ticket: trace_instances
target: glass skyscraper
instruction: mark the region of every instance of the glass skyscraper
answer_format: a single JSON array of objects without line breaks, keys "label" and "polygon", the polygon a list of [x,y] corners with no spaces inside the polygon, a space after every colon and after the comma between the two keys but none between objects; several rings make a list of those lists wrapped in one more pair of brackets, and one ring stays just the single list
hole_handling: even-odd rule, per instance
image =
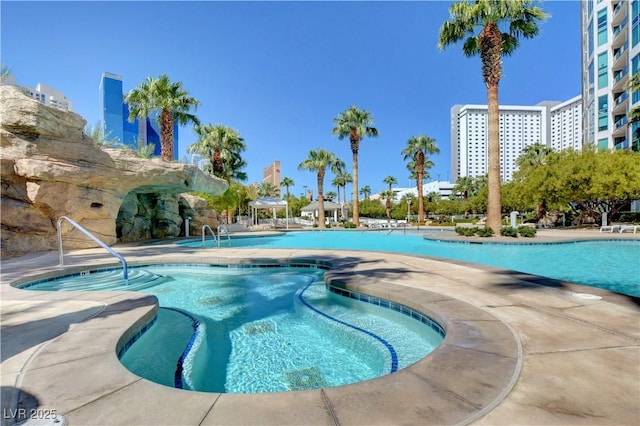
[{"label": "glass skyscraper", "polygon": [[640,71],[640,0],[583,0],[581,5],[582,45],[582,89],[584,129],[584,143],[593,144],[602,149],[631,149],[640,150],[640,144],[635,135],[638,123],[629,126],[627,114],[634,107],[640,106],[640,91],[630,92],[629,85],[632,76]]},{"label": "glass skyscraper", "polygon": [[[129,107],[124,101],[122,77],[116,74],[103,72],[100,84],[100,118],[102,122],[104,134],[108,139],[131,147],[136,150],[139,146],[154,144],[154,155],[161,156],[160,129],[156,114],[141,120],[136,118],[133,122],[128,121],[129,113]],[[178,160],[178,125],[174,124],[174,160]]]}]

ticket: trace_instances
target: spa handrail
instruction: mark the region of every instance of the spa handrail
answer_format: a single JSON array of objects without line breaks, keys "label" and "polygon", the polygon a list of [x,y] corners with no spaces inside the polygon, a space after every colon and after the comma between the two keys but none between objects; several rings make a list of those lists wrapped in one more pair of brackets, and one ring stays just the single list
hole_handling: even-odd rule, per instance
[{"label": "spa handrail", "polygon": [[231,245],[230,237],[228,228],[225,224],[221,224],[217,226],[218,236],[218,247],[220,247],[220,242],[221,238],[220,237],[221,233],[222,233],[226,234],[229,246]]},{"label": "spa handrail", "polygon": [[119,260],[123,266],[123,271],[124,281],[128,280],[128,266],[126,261],[123,256],[118,253],[106,244],[96,237],[83,227],[73,220],[66,216],[61,216],[57,222],[57,233],[59,252],[59,266],[64,266],[63,258],[64,254],[63,251],[62,238],[61,225],[63,220],[65,220],[81,232]]},{"label": "spa handrail", "polygon": [[217,241],[218,239],[216,236],[216,235],[212,229],[208,224],[204,224],[202,227],[201,231],[202,237],[202,246],[204,249],[206,245],[205,242],[206,235],[205,230],[208,229],[213,237],[214,237],[214,241]]}]

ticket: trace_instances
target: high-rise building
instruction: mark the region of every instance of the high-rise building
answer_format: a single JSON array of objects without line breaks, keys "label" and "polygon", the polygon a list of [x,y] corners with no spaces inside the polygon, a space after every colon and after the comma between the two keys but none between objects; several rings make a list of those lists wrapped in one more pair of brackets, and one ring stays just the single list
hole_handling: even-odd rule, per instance
[{"label": "high-rise building", "polygon": [[640,90],[630,93],[629,84],[631,77],[640,71],[640,0],[582,0],[581,5],[582,49],[582,84],[584,144],[593,144],[602,149],[632,149],[640,150],[640,144],[633,136],[639,124],[628,125],[627,115],[630,109],[640,105]]},{"label": "high-rise building", "polygon": [[[100,94],[100,118],[102,122],[104,134],[107,139],[136,148],[142,145],[154,144],[154,155],[161,155],[160,129],[156,114],[141,120],[137,118],[129,122],[129,106],[124,100],[122,77],[116,74],[103,72],[99,88]],[[174,160],[178,159],[179,146],[178,127],[177,122],[174,126],[174,143],[173,148]]]},{"label": "high-rise building", "polygon": [[551,132],[551,137],[548,146],[555,151],[560,151],[568,148],[572,148],[579,151],[582,147],[583,140],[582,123],[583,125],[582,109],[582,96],[577,96],[562,103],[558,103],[550,108]]},{"label": "high-rise building", "polygon": [[[551,101],[544,101],[534,106],[499,106],[499,116],[501,177],[503,181],[511,181],[513,172],[518,169],[517,160],[525,147],[537,143],[550,147],[557,151],[568,148],[580,149],[582,136],[581,127],[581,106],[580,95],[565,102]],[[451,110],[451,158],[452,182],[463,176],[476,177],[484,175],[488,172],[488,105],[454,105]]]},{"label": "high-rise building", "polygon": [[280,161],[276,160],[267,167],[263,169],[263,176],[262,183],[269,183],[275,187],[278,194],[280,194],[281,172],[281,168]]},{"label": "high-rise building", "polygon": [[26,88],[30,97],[39,101],[43,104],[67,111],[72,111],[72,102],[68,100],[64,94],[58,90],[50,86],[38,82],[38,85],[34,88]]}]

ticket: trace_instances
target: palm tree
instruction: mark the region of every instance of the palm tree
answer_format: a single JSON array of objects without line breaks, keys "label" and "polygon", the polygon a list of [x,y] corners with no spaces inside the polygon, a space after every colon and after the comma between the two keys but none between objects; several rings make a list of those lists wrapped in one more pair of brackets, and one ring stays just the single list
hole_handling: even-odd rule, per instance
[{"label": "palm tree", "polygon": [[288,202],[290,197],[290,193],[289,189],[290,187],[295,186],[295,182],[290,178],[288,177],[284,177],[280,183],[280,187],[285,187],[286,191],[286,198]]},{"label": "palm tree", "polygon": [[261,197],[276,197],[278,191],[276,186],[269,182],[262,182],[258,184],[257,189],[258,195]]},{"label": "palm tree", "polygon": [[[519,45],[519,37],[534,38],[539,32],[538,21],[544,21],[548,15],[540,8],[533,5],[533,0],[482,0],[454,2],[449,8],[451,19],[441,25],[438,43],[440,50],[465,38],[463,53],[469,57],[480,54],[483,79],[487,87],[489,164],[489,181],[487,203],[487,225],[498,235],[501,228],[501,198],[499,114],[498,85],[502,75],[502,56],[512,54]],[[508,32],[501,32],[500,23],[508,27]],[[479,32],[476,36],[475,30],[479,27]]]},{"label": "palm tree", "polygon": [[378,137],[378,131],[374,126],[373,119],[370,112],[365,110],[361,110],[352,105],[346,110],[340,113],[340,115],[334,119],[335,126],[332,132],[335,136],[336,134],[341,141],[345,137],[349,138],[353,159],[353,168],[352,172],[353,186],[353,223],[359,227],[358,192],[358,154],[360,141],[367,136]]},{"label": "palm tree", "polygon": [[307,159],[298,165],[298,170],[307,170],[317,172],[317,186],[318,194],[317,198],[318,202],[318,224],[319,228],[325,228],[324,199],[323,191],[324,179],[327,167],[335,173],[339,171],[340,160],[332,153],[320,148],[317,151],[311,150]]},{"label": "palm tree", "polygon": [[464,176],[457,179],[456,183],[452,191],[457,195],[461,193],[465,202],[467,201],[470,195],[473,195],[475,188],[474,178],[468,176]]},{"label": "palm tree", "polygon": [[[194,131],[198,136],[198,140],[187,148],[188,153],[197,153],[210,158],[210,173],[225,180],[230,184],[228,191],[234,192],[231,185],[232,181],[245,181],[247,176],[243,169],[247,166],[241,154],[247,149],[243,139],[236,130],[220,124],[214,126],[210,124],[204,125],[199,124],[195,126]],[[232,222],[232,207],[228,205],[227,214],[228,223]],[[226,199],[231,200],[236,198],[227,195]]]},{"label": "palm tree", "polygon": [[332,201],[336,198],[337,194],[335,191],[330,191],[325,194],[328,201]]},{"label": "palm tree", "polygon": [[240,157],[240,153],[246,151],[246,146],[243,139],[235,129],[220,124],[216,125],[209,124],[205,125],[195,125],[194,130],[198,136],[198,140],[187,148],[188,153],[197,153],[210,158],[211,172],[214,176],[222,178],[228,181],[232,178],[239,180],[246,180],[246,176],[239,171],[247,165]]},{"label": "palm tree", "polygon": [[[341,218],[345,217],[344,207],[344,203],[346,203],[346,187],[347,183],[351,183],[352,179],[351,175],[343,169],[339,172],[336,175],[332,182],[332,186],[335,186],[338,190],[337,198],[338,202],[341,206]],[[343,202],[341,202],[340,195],[340,189],[343,189],[343,196],[344,194]]]},{"label": "palm tree", "polygon": [[143,119],[158,111],[158,121],[160,126],[161,152],[162,160],[173,161],[174,123],[185,125],[189,123],[199,124],[198,118],[189,112],[192,108],[196,110],[199,105],[198,101],[190,96],[182,87],[182,82],[171,83],[167,75],[162,75],[157,79],[149,77],[126,95],[125,101],[129,106],[130,113],[128,118],[130,122],[138,118]]},{"label": "palm tree", "polygon": [[396,195],[394,191],[390,189],[388,190],[382,191],[380,194],[381,197],[386,199],[385,210],[386,208],[386,213],[388,221],[390,221],[391,216],[392,200],[395,199]]},{"label": "palm tree", "polygon": [[391,204],[391,199],[394,198],[394,194],[392,190],[392,185],[396,184],[398,183],[396,178],[392,176],[387,176],[387,177],[383,179],[383,183],[388,184],[388,189],[386,199],[386,204],[387,216],[389,220],[390,218]]},{"label": "palm tree", "polygon": [[425,135],[411,137],[407,142],[406,146],[403,150],[404,160],[410,160],[414,162],[418,196],[418,222],[424,222],[424,202],[423,185],[425,170],[426,166],[433,163],[429,161],[427,154],[434,154],[440,152],[435,140]]},{"label": "palm tree", "polygon": [[370,186],[366,185],[360,190],[360,194],[366,199],[370,199],[369,198],[372,192],[372,190]]},{"label": "palm tree", "polygon": [[[553,149],[539,143],[536,143],[525,147],[516,161],[520,169],[520,170],[533,169],[537,169],[544,166],[546,163],[548,155],[553,154]],[[538,205],[537,208],[536,218],[539,220],[545,218],[547,210],[546,199],[543,198]]]}]

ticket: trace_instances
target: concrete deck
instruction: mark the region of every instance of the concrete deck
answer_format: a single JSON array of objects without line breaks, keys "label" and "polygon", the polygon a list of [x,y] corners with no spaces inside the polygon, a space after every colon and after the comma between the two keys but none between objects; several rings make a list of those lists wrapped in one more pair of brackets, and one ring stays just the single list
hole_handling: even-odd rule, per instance
[{"label": "concrete deck", "polygon": [[[443,344],[423,360],[394,374],[352,385],[309,391],[244,395],[192,392],[165,387],[133,375],[117,361],[116,346],[130,332],[155,314],[156,298],[139,293],[117,292],[44,292],[15,289],[9,283],[60,274],[57,252],[37,253],[3,262],[0,286],[2,334],[1,351],[3,425],[15,424],[17,419],[32,416],[31,423],[55,412],[72,425],[212,425],[216,424],[321,425],[460,424],[493,425],[592,424],[640,425],[640,300],[602,290],[499,269],[416,256],[357,251],[234,248],[198,249],[161,244],[143,247],[125,245],[115,248],[132,264],[172,261],[219,263],[289,262],[313,259],[331,263],[326,279],[337,285],[403,303],[432,317],[448,332]],[[66,251],[64,273],[83,270],[89,265],[119,265],[101,249]],[[638,234],[541,232],[535,242],[590,238],[640,238]]]}]

